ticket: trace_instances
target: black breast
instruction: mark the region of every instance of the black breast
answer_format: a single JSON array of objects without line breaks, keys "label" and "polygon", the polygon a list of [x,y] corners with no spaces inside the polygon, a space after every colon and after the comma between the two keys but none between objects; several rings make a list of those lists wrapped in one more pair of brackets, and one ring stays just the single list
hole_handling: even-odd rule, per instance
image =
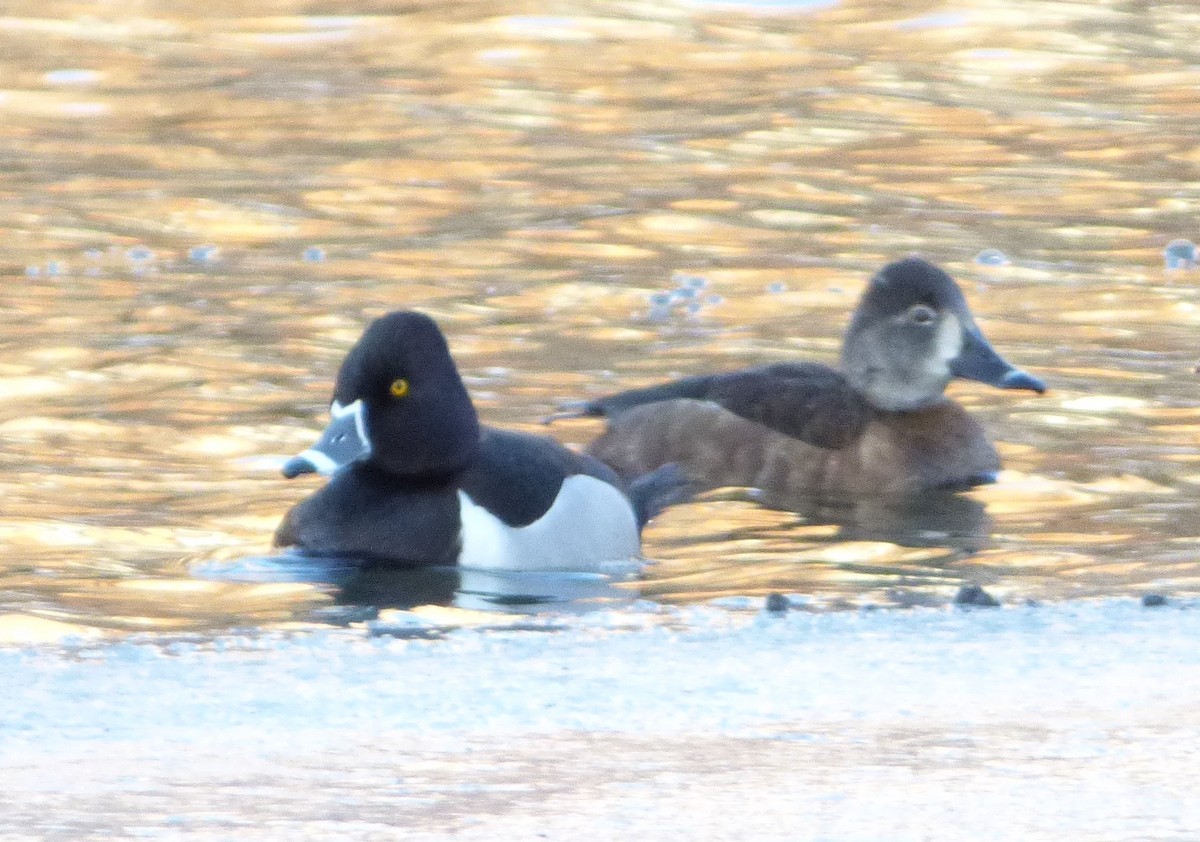
[{"label": "black breast", "polygon": [[337,472],[326,485],[291,509],[275,533],[275,545],[283,547],[295,547],[311,554],[375,560],[404,565],[454,565],[460,549],[460,517],[456,483],[443,479],[432,482],[403,482],[393,475],[362,465],[352,465]]}]

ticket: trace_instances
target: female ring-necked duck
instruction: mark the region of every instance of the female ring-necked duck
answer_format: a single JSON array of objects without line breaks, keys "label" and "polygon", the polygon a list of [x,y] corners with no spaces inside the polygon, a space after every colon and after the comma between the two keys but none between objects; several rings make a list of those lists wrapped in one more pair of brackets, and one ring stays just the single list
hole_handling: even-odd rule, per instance
[{"label": "female ring-necked duck", "polygon": [[313,554],[405,565],[451,565],[494,570],[588,570],[602,563],[639,557],[639,528],[663,506],[687,494],[684,476],[671,466],[628,484],[595,458],[570,451],[551,438],[482,426],[439,328],[430,318],[415,312],[394,312],[371,323],[343,362],[336,379],[330,423],[315,446],[290,460],[282,469],[288,478],[311,472],[333,474],[327,484],[290,509],[275,533],[275,544]]},{"label": "female ring-necked duck", "polygon": [[981,334],[957,285],[944,271],[921,259],[909,258],[888,264],[871,279],[845,334],[839,370],[815,363],[782,363],[719,374],[697,376],[580,403],[569,414],[608,417],[608,429],[587,450],[625,476],[637,476],[667,463],[677,464],[691,477],[706,484],[752,486],[785,496],[811,494],[832,495],[907,494],[935,488],[957,489],[992,481],[1000,468],[999,457],[980,424],[942,393],[953,376],[976,380],[1001,388],[1046,391],[1043,382],[1004,361]]}]

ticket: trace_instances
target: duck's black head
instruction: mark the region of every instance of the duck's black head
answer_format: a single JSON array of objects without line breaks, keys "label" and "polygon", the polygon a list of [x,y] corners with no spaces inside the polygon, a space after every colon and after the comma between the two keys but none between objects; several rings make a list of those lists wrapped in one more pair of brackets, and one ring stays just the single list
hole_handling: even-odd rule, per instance
[{"label": "duck's black head", "polygon": [[854,314],[844,339],[841,367],[850,381],[876,408],[894,411],[915,410],[939,401],[952,376],[980,381],[1001,388],[1046,391],[1042,381],[1012,366],[995,351],[977,327],[961,291],[950,276],[931,263],[916,257],[889,263],[872,278]]},{"label": "duck's black head", "polygon": [[348,353],[338,373],[331,405],[331,422],[316,445],[288,462],[284,467],[286,477],[314,471],[329,473],[350,462],[365,461],[388,472],[413,477],[451,473],[465,468],[475,455],[480,435],[477,415],[452,359],[445,338],[432,319],[415,311],[396,311],[373,321]]}]

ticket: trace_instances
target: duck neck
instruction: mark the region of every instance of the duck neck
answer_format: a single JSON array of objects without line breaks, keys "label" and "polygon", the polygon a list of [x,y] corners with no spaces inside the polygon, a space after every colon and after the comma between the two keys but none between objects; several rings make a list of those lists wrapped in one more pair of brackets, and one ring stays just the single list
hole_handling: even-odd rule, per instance
[{"label": "duck neck", "polygon": [[868,397],[868,403],[875,415],[881,417],[909,416],[939,410],[952,402],[946,395],[941,394],[927,400],[908,406],[882,406]]}]

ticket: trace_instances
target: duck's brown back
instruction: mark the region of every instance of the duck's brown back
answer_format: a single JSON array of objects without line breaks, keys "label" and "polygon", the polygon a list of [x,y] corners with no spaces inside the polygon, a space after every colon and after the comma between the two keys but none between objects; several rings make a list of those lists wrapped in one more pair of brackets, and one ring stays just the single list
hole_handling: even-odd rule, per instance
[{"label": "duck's brown back", "polygon": [[982,482],[999,470],[999,457],[981,426],[959,406],[949,400],[916,412],[877,414],[850,445],[834,450],[817,447],[744,419],[710,402],[681,399],[636,406],[610,419],[607,431],[590,446],[588,451],[626,477],[636,477],[668,463],[676,463],[691,477],[710,486],[750,486],[787,495],[818,494],[840,495],[909,494],[932,488],[965,487]]}]

